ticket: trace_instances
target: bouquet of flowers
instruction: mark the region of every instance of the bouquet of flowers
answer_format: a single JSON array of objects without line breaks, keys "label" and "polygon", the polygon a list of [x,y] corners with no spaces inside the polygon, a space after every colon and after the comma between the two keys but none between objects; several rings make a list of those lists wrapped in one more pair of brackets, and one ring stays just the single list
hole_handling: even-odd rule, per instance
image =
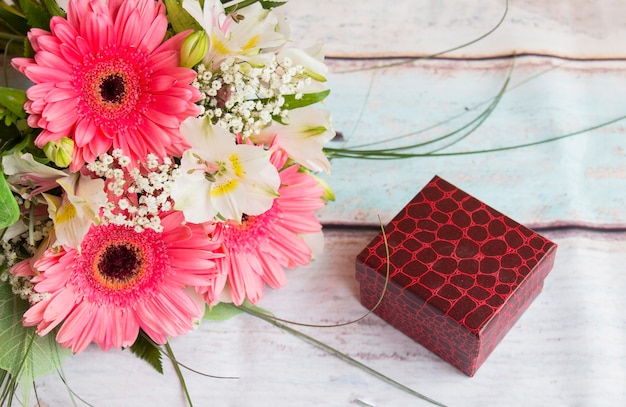
[{"label": "bouquet of flowers", "polygon": [[329,93],[325,86],[326,69],[320,47],[303,50],[290,44],[288,26],[275,8],[284,2],[258,0],[226,1],[210,0],[71,0],[65,5],[49,0],[0,1],[0,39],[6,54],[20,52],[25,56],[13,58],[10,63],[33,83],[27,90],[0,87],[0,119],[2,170],[0,181],[0,363],[3,401],[13,397],[16,387],[58,368],[67,352],[80,353],[92,342],[104,349],[134,347],[139,341],[162,344],[195,328],[207,308],[221,302],[254,303],[261,299],[266,285],[277,289],[285,284],[285,269],[307,264],[321,243],[321,226],[314,213],[333,195],[315,173],[331,169],[322,146],[334,136],[329,112],[317,106]]}]

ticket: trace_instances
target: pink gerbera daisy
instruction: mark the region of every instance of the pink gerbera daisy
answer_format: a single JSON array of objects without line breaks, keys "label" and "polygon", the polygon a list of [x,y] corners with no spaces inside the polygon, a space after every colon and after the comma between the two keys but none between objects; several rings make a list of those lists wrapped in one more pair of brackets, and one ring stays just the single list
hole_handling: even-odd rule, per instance
[{"label": "pink gerbera daisy", "polygon": [[97,156],[117,147],[134,161],[152,153],[160,157],[167,155],[180,155],[187,145],[179,132],[179,125],[186,117],[199,115],[199,109],[194,103],[201,95],[190,83],[195,79],[195,71],[179,66],[179,49],[188,32],[181,33],[162,43],[168,26],[165,7],[161,1],[147,0],[70,0],[66,19],[54,16],[50,22],[51,33],[40,29],[31,29],[29,39],[35,52],[35,58],[14,58],[12,64],[36,84],[27,90],[29,100],[24,107],[30,115],[28,121],[30,126],[44,129],[36,139],[36,145],[41,148],[50,141],[57,141],[62,137],[73,138],[75,145],[70,168],[76,172],[84,162],[92,162]]},{"label": "pink gerbera daisy", "polygon": [[62,323],[56,337],[59,343],[77,353],[85,349],[89,343],[94,342],[104,349],[132,346],[141,328],[154,342],[164,344],[169,336],[176,336],[192,330],[195,320],[203,315],[204,309],[200,298],[185,287],[204,286],[214,281],[217,271],[214,260],[219,255],[214,252],[220,245],[207,237],[207,230],[200,225],[184,224],[182,213],[174,212],[163,217],[161,223],[164,229],[162,233],[147,229],[138,233],[132,228],[112,224],[92,226],[81,244],[81,251],[66,247],[49,250],[34,266],[41,274],[33,279],[36,292],[47,293],[47,298],[33,305],[24,315],[24,326],[37,326],[38,333],[43,336]]},{"label": "pink gerbera daisy", "polygon": [[[325,205],[322,199],[323,189],[311,175],[299,171],[299,165],[292,165],[280,171],[281,186],[278,190],[279,196],[275,199],[271,208],[263,214],[256,216],[244,215],[241,223],[230,221],[216,224],[215,236],[222,240],[225,257],[217,260],[217,265],[223,272],[213,285],[199,288],[209,305],[218,301],[227,280],[233,301],[238,306],[245,300],[255,303],[262,298],[265,284],[273,288],[279,288],[285,284],[285,275],[283,267],[290,268],[308,264],[313,251],[301,236],[321,232],[321,225],[315,215],[315,211]],[[277,169],[282,168],[288,156],[274,153],[273,162]]]}]

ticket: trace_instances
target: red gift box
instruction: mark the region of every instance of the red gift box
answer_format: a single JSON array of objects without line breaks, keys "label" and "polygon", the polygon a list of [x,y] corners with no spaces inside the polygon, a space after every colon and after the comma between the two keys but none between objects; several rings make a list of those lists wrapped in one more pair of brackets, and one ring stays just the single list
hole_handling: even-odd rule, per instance
[{"label": "red gift box", "polygon": [[[385,228],[389,258],[389,281],[384,297],[374,312],[395,327],[469,376],[473,375],[542,289],[544,279],[553,266],[557,245],[516,222],[442,179],[435,176],[404,208]],[[387,253],[382,231],[372,241],[356,258],[356,276],[360,286],[361,303],[370,310],[374,307],[382,295],[387,273]]]}]

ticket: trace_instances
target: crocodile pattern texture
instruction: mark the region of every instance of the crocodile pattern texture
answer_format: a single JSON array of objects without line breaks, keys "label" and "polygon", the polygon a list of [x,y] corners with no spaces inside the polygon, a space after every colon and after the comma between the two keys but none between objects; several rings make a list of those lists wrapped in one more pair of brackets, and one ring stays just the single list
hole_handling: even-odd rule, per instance
[{"label": "crocodile pattern texture", "polygon": [[[374,311],[392,325],[417,341],[466,374],[472,376],[541,290],[544,278],[552,268],[556,250],[555,244],[493,209],[439,177],[435,177],[385,228],[389,255],[390,280],[383,301]],[[387,253],[382,232],[356,257],[357,279],[360,283],[361,303],[370,310],[379,300],[386,280],[387,266]]]}]

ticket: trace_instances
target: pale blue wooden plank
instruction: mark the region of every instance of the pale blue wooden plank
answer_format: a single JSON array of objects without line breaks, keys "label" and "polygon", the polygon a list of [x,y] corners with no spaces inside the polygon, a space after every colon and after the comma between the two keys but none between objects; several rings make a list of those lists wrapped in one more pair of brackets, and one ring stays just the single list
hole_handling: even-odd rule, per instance
[{"label": "pale blue wooden plank", "polygon": [[[521,222],[536,225],[576,224],[606,227],[626,225],[626,141],[623,122],[579,136],[545,145],[510,151],[458,157],[419,158],[388,162],[342,159],[335,160],[329,181],[338,198],[321,211],[321,219],[327,223],[376,224],[379,213],[383,220],[389,220],[433,175],[438,174]],[[472,62],[428,61],[386,70],[331,75],[330,85],[333,92],[326,105],[334,112],[334,126],[345,134],[348,145],[390,138],[438,123],[459,114],[464,116],[425,135],[421,139],[437,137],[470,121],[484,105],[479,104],[497,93],[507,75],[510,61]],[[472,135],[451,150],[458,151],[492,148],[535,141],[584,129],[626,114],[626,63],[592,63],[570,62],[553,70],[553,59],[526,58],[518,61],[511,79],[512,90],[506,93],[490,118]],[[330,65],[335,72],[345,70],[347,63],[334,62]],[[375,75],[368,95],[371,77]],[[479,105],[478,110],[465,111]]]},{"label": "pale blue wooden plank", "polygon": [[[325,0],[290,0],[284,8],[292,29],[292,36],[298,43],[325,42],[328,55],[339,56],[374,57],[400,55],[426,55],[443,51],[479,37],[494,27],[504,13],[506,0],[399,0],[391,2],[380,0],[347,1]],[[471,46],[454,52],[454,56],[479,56],[517,52],[544,53],[569,57],[610,57],[624,54],[624,41],[626,33],[623,17],[626,13],[626,3],[621,0],[599,0],[591,2],[587,0],[510,0],[508,13],[502,25],[489,37]]]}]

